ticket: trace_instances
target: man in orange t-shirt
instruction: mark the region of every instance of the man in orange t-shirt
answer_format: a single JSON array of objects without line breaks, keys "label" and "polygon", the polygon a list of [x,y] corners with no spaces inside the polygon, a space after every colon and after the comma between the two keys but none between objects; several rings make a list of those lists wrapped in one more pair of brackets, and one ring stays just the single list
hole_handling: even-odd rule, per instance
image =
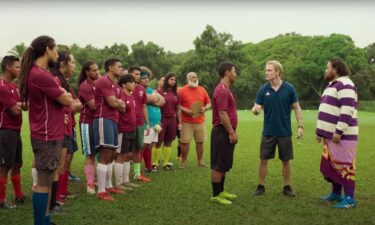
[{"label": "man in orange t-shirt", "polygon": [[184,168],[186,164],[187,157],[189,150],[189,145],[193,137],[193,135],[196,143],[196,147],[198,162],[198,166],[205,167],[203,160],[203,143],[205,139],[206,134],[205,121],[205,113],[211,106],[210,99],[206,91],[203,87],[199,86],[198,78],[197,73],[191,72],[187,74],[187,78],[188,84],[184,86],[179,90],[179,94],[180,106],[182,114],[182,125],[181,134],[180,140],[182,144],[182,160],[180,168]]}]

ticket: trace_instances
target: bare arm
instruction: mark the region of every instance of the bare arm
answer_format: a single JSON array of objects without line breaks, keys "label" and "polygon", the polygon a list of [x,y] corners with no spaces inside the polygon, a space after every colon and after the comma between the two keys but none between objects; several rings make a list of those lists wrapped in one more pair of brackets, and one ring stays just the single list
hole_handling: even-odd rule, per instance
[{"label": "bare arm", "polygon": [[224,127],[228,133],[229,135],[230,143],[235,144],[238,142],[238,137],[232,126],[230,122],[230,120],[226,111],[219,111],[219,116],[221,123]]},{"label": "bare arm", "polygon": [[86,101],[86,105],[92,110],[95,110],[96,109],[95,104],[95,100],[93,99],[87,102]]},{"label": "bare arm", "polygon": [[181,106],[180,107],[181,111],[185,113],[190,116],[194,115],[193,114],[192,110],[191,110],[185,107]]},{"label": "bare arm", "polygon": [[125,110],[125,105],[123,101],[120,99],[115,98],[117,97],[110,95],[112,96],[105,97],[106,100],[109,105],[113,108],[117,109],[122,112],[126,111]]},{"label": "bare arm", "polygon": [[71,106],[73,103],[73,99],[71,94],[67,92],[66,92],[62,94],[56,99],[58,103],[59,103],[64,106]]},{"label": "bare arm", "polygon": [[300,138],[303,136],[304,127],[303,126],[302,115],[302,111],[300,106],[298,102],[296,102],[292,104],[292,109],[294,110],[296,119],[298,126],[298,132],[297,137]]},{"label": "bare arm", "polygon": [[165,103],[165,98],[157,92],[155,92],[155,94],[157,97],[158,101],[154,103],[154,105],[160,107],[164,106],[166,102]]},{"label": "bare arm", "polygon": [[81,102],[79,101],[81,100],[76,99],[74,101],[73,99],[73,104],[71,106],[72,111],[75,112],[81,112],[81,111],[83,107]]},{"label": "bare arm", "polygon": [[177,111],[178,125],[178,129],[181,130],[182,128],[181,112],[181,108],[180,105],[177,105]]}]

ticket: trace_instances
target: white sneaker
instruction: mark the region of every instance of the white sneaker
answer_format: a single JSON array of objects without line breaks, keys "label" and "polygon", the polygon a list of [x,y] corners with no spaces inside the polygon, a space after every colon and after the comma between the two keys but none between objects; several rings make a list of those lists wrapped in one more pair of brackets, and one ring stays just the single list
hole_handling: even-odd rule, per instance
[{"label": "white sneaker", "polygon": [[140,185],[129,182],[124,182],[126,183],[121,184],[126,187],[135,188],[140,187],[138,186]]},{"label": "white sneaker", "polygon": [[89,183],[87,186],[87,193],[91,195],[94,195],[96,193],[95,188],[95,184],[90,185]]}]

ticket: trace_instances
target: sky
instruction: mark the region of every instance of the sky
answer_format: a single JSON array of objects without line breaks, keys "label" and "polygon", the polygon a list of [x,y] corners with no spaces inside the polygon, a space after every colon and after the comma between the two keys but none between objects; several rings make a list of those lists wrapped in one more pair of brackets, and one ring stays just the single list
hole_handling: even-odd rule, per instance
[{"label": "sky", "polygon": [[236,0],[228,1],[200,1],[194,0],[181,2],[175,1],[147,1],[127,2],[111,0],[97,2],[80,0],[72,1],[67,0],[63,1],[20,1],[0,1],[0,57],[5,55],[14,46],[22,42],[29,46],[32,40],[40,35],[48,35],[53,37],[58,44],[72,45],[74,42],[82,47],[89,44],[99,48],[117,43],[123,43],[129,46],[141,40],[145,42],[152,41],[168,51],[176,52],[183,52],[194,48],[193,42],[204,30],[207,24],[211,25],[219,32],[224,32],[232,34],[234,39],[245,43],[250,42],[254,43],[286,33],[293,32],[303,35],[329,35],[333,33],[345,34],[351,36],[357,46],[362,48],[375,42],[375,12],[375,3],[368,1],[337,1],[333,0],[304,2],[298,1],[240,1]]}]

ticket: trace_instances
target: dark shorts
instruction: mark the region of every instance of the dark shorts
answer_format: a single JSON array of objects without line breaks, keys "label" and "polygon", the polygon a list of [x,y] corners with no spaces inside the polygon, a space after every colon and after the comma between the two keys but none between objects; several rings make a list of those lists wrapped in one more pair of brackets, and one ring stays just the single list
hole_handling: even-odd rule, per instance
[{"label": "dark shorts", "polygon": [[145,130],[143,125],[141,126],[137,126],[136,129],[135,147],[136,152],[137,151],[142,149],[144,144],[144,130]]},{"label": "dark shorts", "polygon": [[120,146],[117,152],[118,153],[124,154],[133,152],[134,150],[135,152],[136,144],[136,131],[131,131],[133,132],[124,132],[119,134],[119,138]]},{"label": "dark shorts", "polygon": [[59,164],[60,154],[63,142],[64,141],[42,141],[34,139],[31,139],[31,143],[34,154],[35,160],[35,166],[37,170],[46,170],[51,171],[55,170],[58,166]]},{"label": "dark shorts", "polygon": [[164,142],[172,142],[176,137],[176,131],[178,127],[177,128],[176,118],[174,117],[162,117],[161,124],[162,130],[159,134],[158,139],[158,143],[160,144]]},{"label": "dark shorts", "polygon": [[220,125],[212,128],[211,133],[211,144],[210,148],[211,164],[211,169],[217,171],[222,172],[226,172],[230,170],[232,168],[234,151],[235,145],[231,143],[230,142],[228,133],[222,125]]},{"label": "dark shorts", "polygon": [[179,140],[180,138],[180,129],[179,131],[178,126],[176,126],[176,136]]},{"label": "dark shorts", "polygon": [[64,136],[64,141],[66,145],[67,150],[67,154],[74,154],[78,149],[76,138],[76,131],[74,127],[73,130],[73,134],[70,136]]},{"label": "dark shorts", "polygon": [[272,159],[275,157],[276,145],[278,148],[279,159],[283,161],[287,161],[293,159],[293,147],[292,143],[291,136],[284,137],[270,136],[262,136],[261,144],[260,149],[260,159],[265,160]]},{"label": "dark shorts", "polygon": [[104,148],[116,150],[118,147],[118,124],[110,119],[104,118],[95,118],[93,122],[95,146],[96,149]]},{"label": "dark shorts", "polygon": [[1,128],[0,131],[0,165],[3,165],[7,167],[12,167],[15,163],[20,164],[22,164],[23,160],[22,159],[22,143],[19,131],[13,129]]},{"label": "dark shorts", "polygon": [[88,155],[95,155],[97,151],[96,152],[95,146],[95,142],[94,133],[93,124],[89,124],[81,123],[80,126],[81,141],[83,154],[87,156]]}]

